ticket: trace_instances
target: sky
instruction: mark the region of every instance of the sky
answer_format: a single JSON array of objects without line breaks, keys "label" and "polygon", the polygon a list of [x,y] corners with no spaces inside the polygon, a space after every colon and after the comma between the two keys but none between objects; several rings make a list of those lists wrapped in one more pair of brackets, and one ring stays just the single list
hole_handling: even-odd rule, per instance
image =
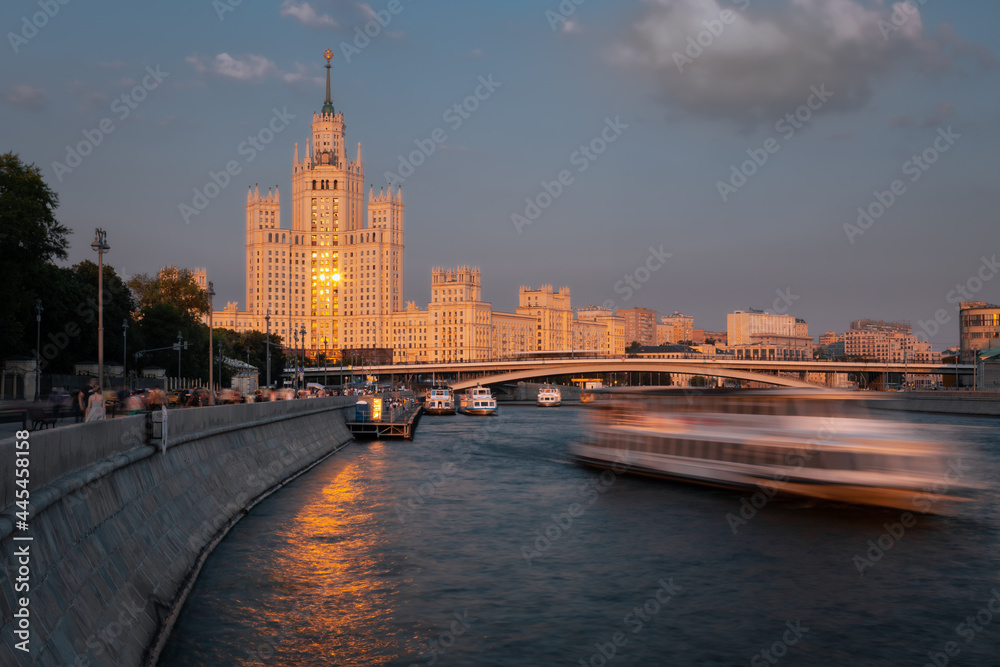
[{"label": "sky", "polygon": [[0,148],[38,166],[61,202],[56,217],[72,230],[69,264],[90,258],[95,227],[105,228],[111,250],[105,260],[124,275],[153,272],[166,265],[207,268],[216,290],[216,306],[243,299],[246,188],[277,186],[285,198],[284,225],[290,221],[293,144],[304,145],[325,94],[324,50],[333,50],[333,105],[345,115],[350,158],[361,141],[367,180],[377,191],[389,181],[402,185],[405,205],[404,299],[426,308],[432,267],[470,265],[482,268],[484,298],[498,310],[513,311],[519,285],[570,287],[574,308],[591,304],[692,314],[697,328],[724,330],[727,312],[755,307],[804,318],[813,337],[862,318],[906,320],[938,350],[958,343],[957,304],[962,300],[1000,301],[997,224],[1000,86],[995,44],[1000,8],[994,0],[886,2],[863,0],[478,0],[309,0],[178,0],[167,3],[84,0],[7,0],[0,9],[5,44],[0,45]]}]

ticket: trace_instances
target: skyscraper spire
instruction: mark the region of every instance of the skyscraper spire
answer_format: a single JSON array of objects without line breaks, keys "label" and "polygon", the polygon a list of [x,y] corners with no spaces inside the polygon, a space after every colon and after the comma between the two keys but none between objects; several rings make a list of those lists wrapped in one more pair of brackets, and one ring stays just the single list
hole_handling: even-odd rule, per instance
[{"label": "skyscraper spire", "polygon": [[326,67],[327,71],[326,80],[326,96],[324,104],[321,111],[322,115],[330,114],[334,114],[334,109],[331,98],[331,85],[330,81],[331,73],[330,74],[331,66],[330,62],[334,55],[331,50],[327,49],[324,54],[326,61]]}]

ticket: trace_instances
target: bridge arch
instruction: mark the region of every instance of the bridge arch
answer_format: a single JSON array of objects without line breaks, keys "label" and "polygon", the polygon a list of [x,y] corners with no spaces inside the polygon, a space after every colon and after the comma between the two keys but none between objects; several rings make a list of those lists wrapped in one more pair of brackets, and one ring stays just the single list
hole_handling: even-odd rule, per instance
[{"label": "bridge arch", "polygon": [[819,385],[791,378],[735,369],[731,369],[714,366],[708,368],[697,364],[685,365],[673,364],[667,369],[661,364],[644,363],[640,360],[623,362],[617,360],[604,364],[591,362],[577,365],[570,364],[544,365],[455,382],[450,385],[457,392],[478,384],[487,385],[548,376],[583,373],[632,371],[677,373],[755,381],[786,387],[817,389]]}]

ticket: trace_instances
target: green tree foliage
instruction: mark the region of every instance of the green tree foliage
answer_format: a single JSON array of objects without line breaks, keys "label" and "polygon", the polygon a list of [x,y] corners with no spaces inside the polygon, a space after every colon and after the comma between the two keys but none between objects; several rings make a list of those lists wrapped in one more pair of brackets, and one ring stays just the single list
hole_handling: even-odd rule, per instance
[{"label": "green tree foliage", "polygon": [[146,274],[138,274],[129,280],[128,285],[134,292],[140,312],[159,303],[168,303],[179,311],[193,318],[208,313],[209,303],[207,292],[196,281],[190,269],[181,269],[175,266],[163,267],[157,275],[152,277]]},{"label": "green tree foliage", "polygon": [[35,347],[35,298],[44,297],[34,277],[53,259],[64,259],[66,255],[68,229],[56,221],[54,212],[58,205],[58,197],[42,179],[40,170],[34,165],[26,165],[14,154],[9,152],[0,156],[0,355],[19,354],[31,354]]}]

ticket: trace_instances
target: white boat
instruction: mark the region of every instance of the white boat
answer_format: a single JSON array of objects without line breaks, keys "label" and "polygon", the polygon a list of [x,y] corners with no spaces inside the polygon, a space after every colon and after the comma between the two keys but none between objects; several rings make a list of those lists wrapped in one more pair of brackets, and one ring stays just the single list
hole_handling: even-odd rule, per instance
[{"label": "white boat", "polygon": [[455,414],[456,410],[455,402],[453,394],[450,388],[445,386],[433,386],[428,391],[425,400],[424,409],[428,414],[435,415],[442,415]]},{"label": "white boat", "polygon": [[760,490],[771,496],[778,493],[925,512],[950,513],[972,483],[951,478],[944,445],[952,433],[938,432],[929,426],[872,418],[865,405],[868,396],[821,391],[813,392],[764,390],[696,396],[663,396],[612,402],[589,411],[594,424],[590,441],[573,445],[572,452],[581,463],[618,471],[726,487]]},{"label": "white boat", "polygon": [[551,385],[546,385],[538,389],[536,403],[538,406],[549,407],[558,407],[561,403],[561,392],[559,388]]},{"label": "white boat", "polygon": [[477,385],[460,396],[459,406],[458,411],[463,414],[481,416],[497,414],[498,410],[496,401],[488,388]]}]

